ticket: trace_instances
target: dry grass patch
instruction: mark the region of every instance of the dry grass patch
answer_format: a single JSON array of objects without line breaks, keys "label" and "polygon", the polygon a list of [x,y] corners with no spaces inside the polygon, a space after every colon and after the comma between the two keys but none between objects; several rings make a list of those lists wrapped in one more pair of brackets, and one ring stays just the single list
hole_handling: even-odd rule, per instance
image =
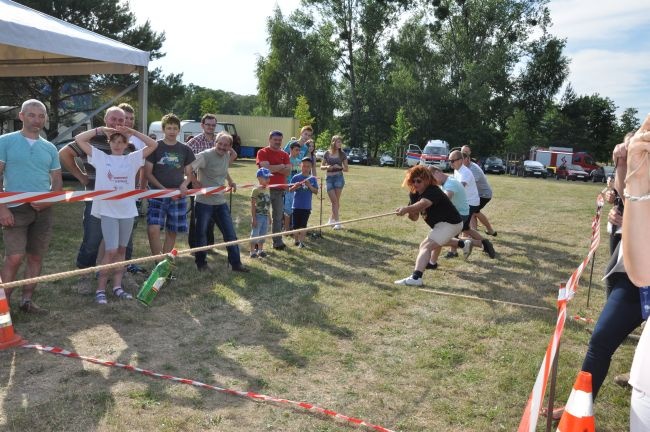
[{"label": "dry grass patch", "polygon": [[[39,286],[36,300],[53,311],[47,318],[13,314],[16,329],[30,341],[60,346],[95,356],[218,385],[310,402],[401,431],[458,431],[515,430],[555,323],[555,313],[440,296],[392,284],[412,271],[417,245],[427,232],[425,225],[392,216],[348,225],[343,231],[323,230],[323,239],[307,239],[308,249],[271,253],[266,260],[243,260],[253,271],[245,276],[227,269],[224,251],[208,258],[213,272],[197,274],[191,258],[180,258],[176,281],[166,286],[150,308],[112,301],[104,309],[94,305],[92,296],[79,296],[70,279]],[[317,416],[149,378],[31,351],[0,351],[0,428],[11,430],[161,430],[170,431],[241,430],[324,431],[347,430],[347,426]],[[439,270],[425,273],[426,288],[554,308],[558,282],[565,281],[586,253],[597,185],[490,176],[496,198],[485,208],[499,233],[494,242],[499,258],[491,260],[477,249],[468,261],[441,259]],[[400,187],[403,170],[377,167],[353,167],[343,193],[342,219],[385,213],[405,203],[408,195]],[[46,274],[72,269],[80,237],[81,205],[57,205],[56,236],[44,266]],[[588,336],[583,325],[568,322],[561,350],[558,390],[560,399],[565,401],[585,353]],[[619,431],[627,426],[629,394],[608,380],[601,391],[596,411],[600,431]],[[568,309],[596,319],[604,300],[601,278],[607,248],[604,244],[598,252],[591,308],[586,308],[586,283]],[[233,214],[239,238],[249,237],[248,189],[233,195]],[[634,346],[626,343],[615,356],[609,377],[629,369]],[[249,162],[238,162],[231,173],[239,184],[254,182],[254,165]],[[146,237],[142,220],[136,235],[136,256],[147,255]],[[315,198],[311,225],[319,221],[319,201]],[[325,197],[323,221],[328,219],[329,203]]]}]

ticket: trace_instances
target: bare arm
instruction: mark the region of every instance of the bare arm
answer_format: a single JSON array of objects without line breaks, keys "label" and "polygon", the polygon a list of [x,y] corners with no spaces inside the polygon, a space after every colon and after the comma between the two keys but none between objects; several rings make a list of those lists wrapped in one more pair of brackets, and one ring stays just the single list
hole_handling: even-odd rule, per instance
[{"label": "bare arm", "polygon": [[[63,182],[62,178],[61,169],[58,169],[50,171],[51,187],[51,191],[61,191],[63,186]],[[36,210],[41,211],[51,206],[55,203],[49,202],[34,202],[29,205]]]},{"label": "bare arm", "polygon": [[344,172],[348,172],[348,163],[347,159],[344,159],[342,162],[342,171]]},{"label": "bare arm", "polygon": [[429,199],[422,198],[417,202],[405,207],[401,207],[396,209],[396,213],[399,217],[407,213],[411,220],[415,221],[419,218],[419,214],[426,209],[432,205],[432,203]]},{"label": "bare arm", "polygon": [[[626,270],[629,278],[637,287],[650,286],[650,273],[647,268],[650,263],[650,200],[634,200],[630,198],[625,200],[625,210],[623,216],[623,252]],[[650,115],[645,120],[641,128],[632,139],[627,150],[627,170],[628,176],[625,180],[625,191],[628,196],[639,197],[650,195],[650,133],[640,131],[647,131],[650,127]]]},{"label": "bare arm", "polygon": [[[0,225],[5,226],[14,226],[14,219],[13,215],[6,205],[7,204],[0,204]],[[5,163],[0,161],[0,190],[4,191],[3,179],[4,181],[3,175],[4,173]]]},{"label": "bare arm", "polygon": [[116,130],[121,133],[127,135],[134,135],[142,141],[146,146],[143,150],[143,158],[145,158],[155,151],[158,145],[157,141],[142,133],[134,129],[129,128],[124,126],[118,126]]},{"label": "bare arm", "polygon": [[59,150],[59,159],[62,166],[68,171],[84,186],[88,185],[89,181],[88,176],[81,171],[75,162],[76,152],[68,145]]},{"label": "bare arm", "polygon": [[187,187],[194,177],[191,164],[187,164],[184,168],[184,172],[185,178],[184,180],[179,187],[179,189],[181,192],[181,196],[185,196],[186,195],[188,190]]},{"label": "bare arm", "polygon": [[165,187],[157,180],[153,174],[153,163],[149,161],[145,161],[145,165],[144,169],[145,173],[145,178],[147,179],[148,183],[154,186],[154,188],[159,189],[165,189]]}]

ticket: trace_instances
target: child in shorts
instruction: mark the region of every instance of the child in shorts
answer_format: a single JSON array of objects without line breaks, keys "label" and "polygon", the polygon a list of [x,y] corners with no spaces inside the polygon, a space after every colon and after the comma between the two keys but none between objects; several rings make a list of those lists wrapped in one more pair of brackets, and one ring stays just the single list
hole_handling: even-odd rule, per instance
[{"label": "child in shorts", "polygon": [[[252,227],[251,234],[251,238],[266,235],[268,228],[270,216],[270,209],[271,201],[270,192],[268,186],[270,180],[271,174],[270,170],[266,168],[260,168],[257,172],[258,185],[252,190],[251,197],[251,223]],[[264,246],[264,239],[252,241],[250,255],[251,258],[266,257],[266,253],[263,248]]]},{"label": "child in shorts", "polygon": [[[300,172],[300,166],[301,160],[300,156],[301,150],[301,146],[298,141],[293,141],[289,146],[289,158],[291,166],[291,171],[288,177],[289,179]],[[293,202],[294,196],[293,192],[287,191],[284,196],[284,207],[283,211],[284,225],[284,231],[288,231],[292,229]]]},{"label": "child in shorts", "polygon": [[[312,196],[318,192],[318,184],[316,178],[311,175],[312,171],[312,162],[310,157],[304,157],[301,162],[301,173],[294,175],[291,180],[292,185],[288,190],[295,193],[293,204],[293,223],[294,229],[306,228],[311,211],[312,205]],[[305,247],[304,242],[306,231],[295,233],[295,245],[301,248]]]},{"label": "child in shorts", "polygon": [[[182,197],[178,199],[168,198],[152,198],[148,199],[147,219],[149,244],[153,255],[170,252],[174,246],[177,234],[188,232],[186,193],[188,184],[193,180],[198,183],[192,171],[191,164],[195,159],[194,153],[186,144],[179,142],[176,138],[180,130],[180,120],[175,114],[168,114],[162,117],[162,126],[165,139],[158,141],[158,147],[146,158],[145,173],[151,189],[180,189]],[[165,227],[165,243],[161,245],[160,238],[161,227]]]},{"label": "child in shorts", "polygon": [[[136,175],[145,162],[145,158],[155,151],[158,145],[156,141],[137,131],[123,126],[118,126],[117,129],[102,127],[87,131],[76,136],[75,140],[77,144],[88,156],[88,162],[96,168],[95,190],[122,190],[126,191],[135,189]],[[135,198],[124,198],[119,200],[97,200],[92,203],[91,215],[101,219],[101,229],[105,247],[105,251],[101,264],[110,264],[124,260],[126,249],[133,228],[134,218],[138,215]],[[120,299],[133,299],[132,295],[122,289],[121,285],[124,268],[120,267],[115,269],[100,271],[95,297],[96,304],[107,304],[106,289],[109,276],[112,272],[113,294]],[[97,135],[107,135],[111,151],[109,155],[91,145],[90,140]],[[124,155],[132,135],[143,141],[146,146],[143,149]]]}]

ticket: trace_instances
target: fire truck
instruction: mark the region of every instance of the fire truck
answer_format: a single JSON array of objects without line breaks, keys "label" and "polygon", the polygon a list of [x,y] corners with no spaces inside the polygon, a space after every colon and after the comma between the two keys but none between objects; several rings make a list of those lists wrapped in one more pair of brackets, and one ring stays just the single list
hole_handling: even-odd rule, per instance
[{"label": "fire truck", "polygon": [[599,167],[594,161],[593,157],[586,152],[573,152],[573,148],[559,147],[552,147],[546,148],[536,147],[532,147],[530,151],[530,160],[534,160],[542,163],[550,174],[555,175],[557,167],[564,165],[577,165],[581,167],[588,173]]}]

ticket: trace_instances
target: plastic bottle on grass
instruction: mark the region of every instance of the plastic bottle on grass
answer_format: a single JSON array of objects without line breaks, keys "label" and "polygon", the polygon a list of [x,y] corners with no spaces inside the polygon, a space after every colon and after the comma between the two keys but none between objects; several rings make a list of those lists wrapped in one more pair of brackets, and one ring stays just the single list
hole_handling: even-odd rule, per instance
[{"label": "plastic bottle on grass", "polygon": [[170,274],[174,266],[174,260],[177,255],[177,250],[173,249],[166,257],[166,258],[157,265],[143,285],[136,297],[140,302],[147,306],[149,306],[158,293]]}]

